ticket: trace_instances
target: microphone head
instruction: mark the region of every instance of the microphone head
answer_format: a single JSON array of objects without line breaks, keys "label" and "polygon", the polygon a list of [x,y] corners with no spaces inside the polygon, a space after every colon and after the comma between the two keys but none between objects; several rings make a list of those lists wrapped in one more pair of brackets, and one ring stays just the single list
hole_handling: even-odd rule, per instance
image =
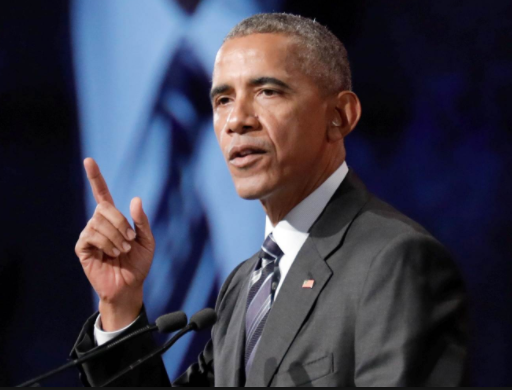
[{"label": "microphone head", "polygon": [[200,311],[192,316],[189,325],[194,331],[200,331],[212,327],[216,323],[217,319],[216,311],[210,308],[207,308]]},{"label": "microphone head", "polygon": [[156,321],[156,325],[160,333],[171,333],[179,330],[183,328],[187,325],[188,320],[186,314],[182,311],[166,314],[160,317]]}]

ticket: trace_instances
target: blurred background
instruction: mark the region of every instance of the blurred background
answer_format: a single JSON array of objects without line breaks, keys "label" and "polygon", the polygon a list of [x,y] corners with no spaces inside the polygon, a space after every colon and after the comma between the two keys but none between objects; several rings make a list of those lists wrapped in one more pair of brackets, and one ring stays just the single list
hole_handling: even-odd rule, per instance
[{"label": "blurred background", "polygon": [[[189,315],[206,306],[213,306],[220,286],[234,267],[257,251],[264,238],[264,215],[258,203],[238,199],[214,137],[208,94],[214,57],[226,33],[240,20],[258,12],[287,11],[314,18],[329,27],[346,44],[352,64],[355,92],[360,96],[364,113],[360,126],[348,140],[348,163],[376,194],[421,223],[451,249],[464,276],[470,297],[472,321],[471,374],[473,385],[503,386],[512,384],[512,213],[511,152],[512,30],[512,3],[508,0],[391,1],[175,0],[19,0],[0,2],[0,318],[0,386],[14,385],[64,362],[85,320],[96,310],[97,302],[74,254],[76,239],[95,209],[83,172],[82,159],[90,155],[99,162],[119,209],[127,214],[131,197],[142,196],[159,245],[145,293],[150,319],[174,310],[185,310]],[[164,359],[172,379],[195,360],[209,335],[205,334],[183,339]],[[80,385],[75,370],[42,383],[46,385]]]}]

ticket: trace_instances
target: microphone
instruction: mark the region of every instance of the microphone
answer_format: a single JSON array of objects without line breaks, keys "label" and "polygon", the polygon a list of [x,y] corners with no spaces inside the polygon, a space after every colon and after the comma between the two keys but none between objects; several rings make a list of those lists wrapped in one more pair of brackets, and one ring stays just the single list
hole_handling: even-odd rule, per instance
[{"label": "microphone", "polygon": [[155,325],[160,333],[172,333],[181,329],[186,326],[188,321],[187,317],[185,313],[181,311],[177,312],[166,314],[156,319]]},{"label": "microphone", "polygon": [[217,315],[214,309],[207,308],[200,311],[192,316],[188,325],[181,330],[166,343],[149,354],[141,358],[120,372],[112,378],[100,386],[98,387],[105,387],[109,385],[147,361],[159,355],[163,354],[168,350],[181,338],[186,334],[192,331],[201,331],[212,327],[217,321]]},{"label": "microphone", "polygon": [[210,308],[206,308],[195,314],[191,318],[190,323],[186,326],[190,326],[192,330],[197,331],[201,331],[205,329],[211,328],[217,321],[217,316],[216,311]]},{"label": "microphone", "polygon": [[161,333],[172,333],[187,326],[187,322],[188,320],[186,314],[182,312],[175,312],[173,313],[165,314],[157,319],[154,325],[148,325],[119,339],[99,347],[86,354],[80,358],[71,361],[57,368],[29,381],[17,386],[18,387],[28,387],[42,380],[57,374],[71,367],[84,363],[104,354],[122,344],[134,338],[143,334],[157,330]]}]

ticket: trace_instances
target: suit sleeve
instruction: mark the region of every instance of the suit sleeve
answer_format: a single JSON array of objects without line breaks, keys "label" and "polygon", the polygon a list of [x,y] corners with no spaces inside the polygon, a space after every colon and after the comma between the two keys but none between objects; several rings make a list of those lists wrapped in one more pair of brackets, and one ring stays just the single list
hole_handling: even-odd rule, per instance
[{"label": "suit sleeve", "polygon": [[356,359],[355,382],[357,386],[459,386],[465,382],[467,346],[467,317],[464,285],[457,269],[445,248],[431,237],[418,233],[410,233],[398,237],[386,246],[373,260],[363,288],[358,308],[355,345]]},{"label": "suit sleeve", "polygon": [[[100,386],[123,369],[154,350],[156,346],[151,334],[145,334],[113,349],[101,357],[83,365],[79,368],[81,380],[85,386]],[[157,357],[140,366],[119,380],[111,384],[111,386],[167,387],[171,386],[165,367],[161,358]],[[198,362],[193,365],[173,384],[177,387],[214,387],[213,352],[213,342],[209,341],[199,357]],[[80,357],[96,348],[94,337],[94,326],[98,313],[87,320],[71,354],[72,358]],[[126,331],[111,342],[130,333],[147,326],[148,320],[144,309],[138,320]],[[218,298],[218,307],[233,278],[243,263],[234,270],[225,283]],[[218,317],[222,314],[217,312]]]},{"label": "suit sleeve", "polygon": [[[81,379],[84,385],[93,387],[100,386],[123,369],[157,348],[150,333],[135,338],[113,349],[100,357],[82,365],[79,369]],[[113,383],[110,386],[171,386],[165,368],[161,359],[157,357],[148,361]],[[96,348],[94,337],[94,325],[97,317],[97,313],[86,322],[71,354],[72,358],[79,358]],[[142,328],[149,323],[144,309],[137,321],[126,331],[111,342],[132,332]]]}]

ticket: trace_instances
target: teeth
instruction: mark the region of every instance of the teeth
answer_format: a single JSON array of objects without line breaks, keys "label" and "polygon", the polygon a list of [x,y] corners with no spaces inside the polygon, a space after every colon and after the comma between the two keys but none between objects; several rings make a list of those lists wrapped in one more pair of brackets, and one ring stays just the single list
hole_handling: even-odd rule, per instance
[{"label": "teeth", "polygon": [[252,154],[260,154],[263,152],[258,150],[246,149],[248,150],[245,150],[236,154],[234,158],[242,158]]}]

